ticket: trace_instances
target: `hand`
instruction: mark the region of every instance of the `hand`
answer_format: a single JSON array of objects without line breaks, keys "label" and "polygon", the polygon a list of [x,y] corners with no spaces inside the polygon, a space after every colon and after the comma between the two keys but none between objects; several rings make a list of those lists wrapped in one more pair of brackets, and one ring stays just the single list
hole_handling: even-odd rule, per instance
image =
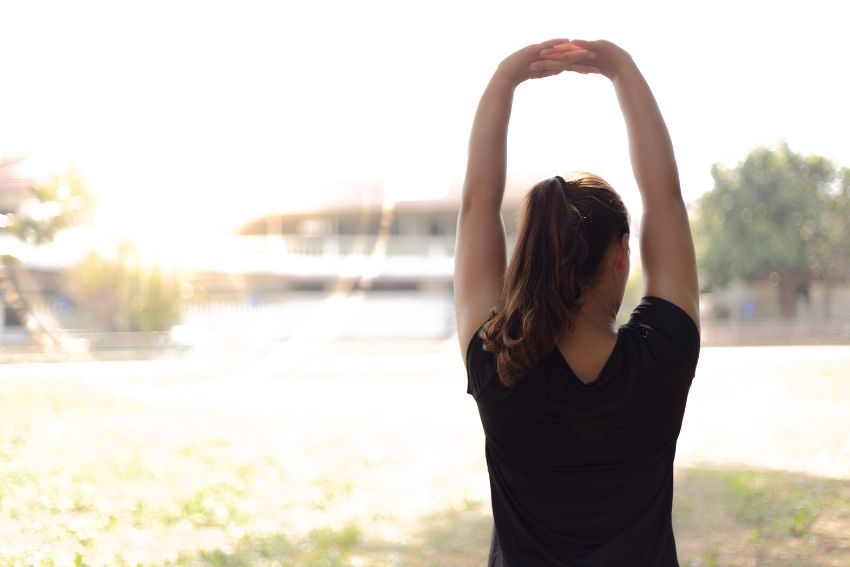
[{"label": "hand", "polygon": [[590,72],[599,73],[613,80],[624,70],[634,65],[630,55],[624,50],[611,42],[603,40],[592,41],[580,40],[574,40],[568,43],[557,44],[541,50],[540,57],[546,62],[537,66],[543,69],[556,69],[564,67],[564,70],[577,70],[565,68],[573,64],[574,54],[577,49],[593,53],[595,57],[590,68],[584,64],[585,69],[578,72]]},{"label": "hand", "polygon": [[[530,45],[512,54],[501,62],[496,72],[496,76],[506,79],[514,87],[528,79],[541,78],[558,74],[564,71],[589,72],[600,72],[595,67],[590,65],[596,56],[594,52],[572,44],[566,39],[554,39],[538,44]],[[558,56],[550,58],[541,56],[541,52],[546,50]],[[558,51],[552,52],[553,48]]]}]

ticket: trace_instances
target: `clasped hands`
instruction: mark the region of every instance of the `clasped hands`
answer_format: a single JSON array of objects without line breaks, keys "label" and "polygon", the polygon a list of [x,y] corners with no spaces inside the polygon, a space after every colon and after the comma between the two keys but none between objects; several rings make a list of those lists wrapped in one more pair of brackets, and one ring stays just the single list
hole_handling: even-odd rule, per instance
[{"label": "clasped hands", "polygon": [[496,74],[503,77],[515,86],[528,79],[548,77],[567,71],[585,74],[601,74],[613,80],[631,59],[627,52],[610,42],[602,40],[597,41],[571,40],[561,38],[527,46],[504,59],[499,66]]}]

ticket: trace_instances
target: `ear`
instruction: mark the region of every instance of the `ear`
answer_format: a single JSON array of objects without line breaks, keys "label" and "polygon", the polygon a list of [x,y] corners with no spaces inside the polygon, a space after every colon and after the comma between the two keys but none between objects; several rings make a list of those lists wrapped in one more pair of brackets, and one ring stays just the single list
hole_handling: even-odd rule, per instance
[{"label": "ear", "polygon": [[615,272],[619,274],[627,273],[630,267],[629,258],[630,253],[629,246],[629,235],[628,233],[613,242],[611,253],[612,253],[612,262]]}]

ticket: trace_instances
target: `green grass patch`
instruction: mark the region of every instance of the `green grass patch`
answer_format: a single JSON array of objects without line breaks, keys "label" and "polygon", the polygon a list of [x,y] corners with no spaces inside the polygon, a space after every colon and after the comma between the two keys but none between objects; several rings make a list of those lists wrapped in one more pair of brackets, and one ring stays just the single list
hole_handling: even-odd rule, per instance
[{"label": "green grass patch", "polygon": [[208,485],[178,500],[175,507],[165,510],[161,517],[166,525],[170,525],[180,522],[185,521],[199,527],[223,527],[243,523],[246,519],[245,515],[241,513],[239,505],[240,498],[244,492],[244,484],[237,482],[221,482]]},{"label": "green grass patch", "polygon": [[674,527],[683,566],[736,565],[837,565],[850,558],[850,481],[820,478],[802,474],[779,471],[727,469],[688,469],[678,472],[673,513]]},{"label": "green grass patch", "polygon": [[729,503],[737,517],[749,525],[756,527],[761,534],[770,537],[783,537],[788,536],[800,538],[810,535],[812,527],[819,516],[827,510],[840,506],[847,507],[849,503],[830,484],[822,479],[811,478],[801,475],[792,475],[771,471],[740,471],[727,473],[725,481],[728,492]]},{"label": "green grass patch", "polygon": [[181,555],[175,562],[165,564],[170,567],[341,567],[348,564],[346,561],[362,538],[362,531],[356,523],[350,522],[337,529],[325,528],[311,531],[302,538],[293,538],[281,533],[243,536],[231,549],[206,551],[193,555]]},{"label": "green grass patch", "polygon": [[220,455],[221,451],[230,447],[230,441],[227,439],[205,439],[205,440],[190,444],[183,447],[177,452],[178,456],[186,459],[195,460],[205,464],[212,464],[221,459]]},{"label": "green grass patch", "polygon": [[348,479],[336,479],[324,477],[316,480],[313,484],[319,491],[319,496],[313,499],[311,506],[313,509],[324,512],[329,510],[342,499],[350,498],[353,492],[354,485],[352,480]]}]

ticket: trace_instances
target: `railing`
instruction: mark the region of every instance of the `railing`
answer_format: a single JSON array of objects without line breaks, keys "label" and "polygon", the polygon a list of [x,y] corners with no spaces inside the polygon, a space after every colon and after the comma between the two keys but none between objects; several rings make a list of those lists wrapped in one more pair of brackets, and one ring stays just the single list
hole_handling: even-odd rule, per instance
[{"label": "railing", "polygon": [[245,253],[296,256],[371,256],[381,249],[379,245],[385,246],[382,253],[388,256],[452,256],[454,252],[454,236],[423,236],[391,235],[382,238],[374,234],[359,235],[293,236],[240,236],[235,242]]},{"label": "railing", "polygon": [[[277,236],[243,236],[233,237],[231,244],[236,250],[249,255],[320,256],[372,256],[377,252],[390,256],[439,257],[450,257],[454,255],[455,235],[434,236],[392,235],[381,237],[372,233],[361,235],[338,235],[304,236],[287,235]],[[508,238],[509,250],[513,245],[513,238]]]}]

